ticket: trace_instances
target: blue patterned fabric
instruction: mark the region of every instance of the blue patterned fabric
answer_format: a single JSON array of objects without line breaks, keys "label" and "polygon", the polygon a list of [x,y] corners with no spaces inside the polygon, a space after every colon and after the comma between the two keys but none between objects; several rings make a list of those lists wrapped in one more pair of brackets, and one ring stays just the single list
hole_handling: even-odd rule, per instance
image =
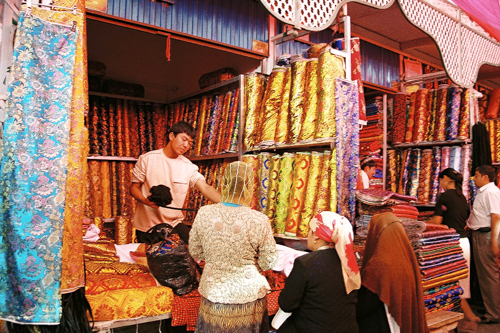
[{"label": "blue patterned fabric", "polygon": [[0,318],[14,322],[36,324],[59,324],[61,313],[60,283],[62,267],[62,247],[70,120],[74,62],[77,33],[65,26],[47,22],[33,16],[27,18],[21,13],[16,38],[4,127],[3,150],[1,157],[0,180]]},{"label": "blue patterned fabric", "polygon": [[336,141],[337,181],[338,213],[353,222],[355,215],[355,197],[359,165],[359,126],[354,126],[351,124],[357,124],[359,117],[359,110],[358,91],[356,82],[347,81],[347,80],[336,79],[335,94],[336,122]]}]

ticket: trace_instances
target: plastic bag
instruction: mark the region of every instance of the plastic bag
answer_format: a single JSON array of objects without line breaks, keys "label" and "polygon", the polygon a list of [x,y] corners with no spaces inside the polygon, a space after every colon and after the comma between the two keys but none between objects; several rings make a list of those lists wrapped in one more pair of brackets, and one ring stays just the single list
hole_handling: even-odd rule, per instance
[{"label": "plastic bag", "polygon": [[164,223],[159,224],[148,230],[146,242],[151,245],[146,254],[148,265],[153,275],[161,285],[169,287],[173,290],[174,294],[179,296],[184,295],[192,291],[198,282],[196,264],[190,254],[187,246],[180,238],[178,234],[173,232],[170,225]]}]

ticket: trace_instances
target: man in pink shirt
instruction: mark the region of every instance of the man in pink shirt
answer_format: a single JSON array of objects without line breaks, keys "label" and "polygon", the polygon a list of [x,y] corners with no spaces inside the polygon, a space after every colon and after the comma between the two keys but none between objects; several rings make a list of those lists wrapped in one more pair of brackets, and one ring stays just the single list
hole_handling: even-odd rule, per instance
[{"label": "man in pink shirt", "polygon": [[161,223],[166,223],[174,227],[184,241],[188,243],[189,228],[182,223],[184,216],[182,211],[159,207],[147,198],[150,194],[151,187],[158,185],[164,185],[170,188],[173,200],[169,207],[182,208],[189,188],[197,188],[206,198],[215,203],[221,202],[221,195],[217,190],[206,183],[204,176],[198,172],[198,167],[182,155],[191,149],[195,132],[192,126],[186,122],[180,121],[172,126],[168,134],[166,148],[148,152],[140,156],[134,168],[130,190],[131,195],[137,200],[137,204],[133,222],[136,232],[138,242],[144,242],[144,236],[151,227]]}]

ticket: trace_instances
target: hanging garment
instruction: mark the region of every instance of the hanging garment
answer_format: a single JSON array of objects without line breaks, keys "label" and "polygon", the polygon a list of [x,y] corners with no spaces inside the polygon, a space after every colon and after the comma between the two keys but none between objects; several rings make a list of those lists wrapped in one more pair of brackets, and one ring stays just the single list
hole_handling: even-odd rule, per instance
[{"label": "hanging garment", "polygon": [[491,149],[488,131],[487,130],[485,124],[481,123],[476,123],[472,129],[473,135],[472,162],[472,166],[471,173],[474,174],[477,167],[484,165],[492,165],[491,153]]},{"label": "hanging garment", "polygon": [[42,20],[34,15],[27,17],[21,13],[18,27],[6,108],[7,117],[4,126],[3,153],[1,157],[0,178],[0,318],[22,323],[58,324],[61,316],[61,295],[62,249],[69,141],[70,137],[70,115],[73,90],[73,79],[77,33],[67,26]]}]

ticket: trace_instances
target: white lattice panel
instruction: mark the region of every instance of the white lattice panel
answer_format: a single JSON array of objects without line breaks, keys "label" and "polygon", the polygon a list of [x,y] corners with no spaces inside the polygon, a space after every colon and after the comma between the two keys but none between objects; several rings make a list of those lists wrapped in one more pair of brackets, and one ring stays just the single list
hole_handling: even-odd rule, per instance
[{"label": "white lattice panel", "polygon": [[285,23],[293,25],[298,28],[313,31],[321,31],[331,26],[338,12],[343,4],[353,1],[378,8],[387,8],[396,0],[260,0],[263,4],[276,18]]}]

